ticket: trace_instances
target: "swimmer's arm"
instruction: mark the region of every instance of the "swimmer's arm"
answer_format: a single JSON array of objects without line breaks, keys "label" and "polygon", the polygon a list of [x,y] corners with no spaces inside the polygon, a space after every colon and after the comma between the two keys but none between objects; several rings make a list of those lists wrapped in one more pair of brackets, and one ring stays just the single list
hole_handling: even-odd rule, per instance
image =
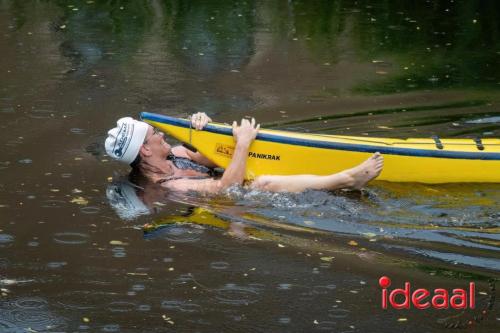
[{"label": "swimmer's arm", "polygon": [[183,192],[192,191],[206,193],[216,193],[224,189],[222,185],[221,187],[220,181],[215,179],[177,179],[162,183],[162,186],[170,190],[175,191]]},{"label": "swimmer's arm", "polygon": [[230,164],[220,179],[181,179],[173,180],[163,183],[163,186],[175,191],[187,191],[191,190],[200,192],[211,193],[216,193],[236,184],[242,184],[244,179],[249,148],[256,136],[260,126],[255,124],[255,118],[250,121],[243,119],[239,127],[235,121],[233,124],[233,135],[236,141],[236,146]]},{"label": "swimmer's arm", "polygon": [[237,238],[242,239],[247,239],[249,238],[249,234],[245,231],[245,226],[243,223],[239,222],[231,222],[229,226],[228,234]]},{"label": "swimmer's arm", "polygon": [[193,191],[205,193],[217,193],[235,184],[243,184],[247,159],[250,142],[243,142],[237,143],[231,163],[220,179],[180,179],[172,180],[162,183],[163,186],[173,191],[180,191],[184,192],[189,191]]}]

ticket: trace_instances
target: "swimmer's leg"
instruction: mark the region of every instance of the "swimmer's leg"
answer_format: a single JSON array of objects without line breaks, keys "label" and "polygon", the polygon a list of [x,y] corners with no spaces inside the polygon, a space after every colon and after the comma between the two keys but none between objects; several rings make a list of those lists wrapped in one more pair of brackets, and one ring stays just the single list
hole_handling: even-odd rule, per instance
[{"label": "swimmer's leg", "polygon": [[310,175],[299,175],[281,176],[265,175],[257,177],[251,185],[251,188],[275,192],[300,192],[308,189],[327,190],[333,190],[347,188],[360,189],[379,175],[383,167],[383,157],[378,153],[376,153],[362,163],[355,167],[338,173],[324,176]]}]

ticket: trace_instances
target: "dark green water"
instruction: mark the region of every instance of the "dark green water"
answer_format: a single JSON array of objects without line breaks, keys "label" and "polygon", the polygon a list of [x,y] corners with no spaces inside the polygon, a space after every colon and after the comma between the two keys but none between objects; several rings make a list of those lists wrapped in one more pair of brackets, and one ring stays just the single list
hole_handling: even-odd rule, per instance
[{"label": "dark green water", "polygon": [[[118,118],[147,111],[182,117],[202,110],[218,121],[231,121],[250,114],[267,126],[309,132],[392,137],[500,137],[500,5],[494,1],[259,1],[255,2],[205,1],[0,1],[0,146],[0,332],[212,332],[217,331],[254,332],[435,332],[448,331],[447,326],[468,326],[471,320],[474,332],[498,332],[500,319],[497,293],[488,282],[500,277],[500,184],[453,184],[437,186],[375,182],[362,193],[307,192],[299,195],[258,193],[235,188],[218,197],[171,194],[151,188],[143,198],[155,211],[126,220],[105,194],[129,169],[110,160],[102,151],[105,134]],[[396,288],[409,280],[415,288],[462,288],[472,281],[477,283],[477,308],[473,310],[381,310],[378,278],[390,275]],[[147,223],[170,225],[147,234],[141,228]]]}]

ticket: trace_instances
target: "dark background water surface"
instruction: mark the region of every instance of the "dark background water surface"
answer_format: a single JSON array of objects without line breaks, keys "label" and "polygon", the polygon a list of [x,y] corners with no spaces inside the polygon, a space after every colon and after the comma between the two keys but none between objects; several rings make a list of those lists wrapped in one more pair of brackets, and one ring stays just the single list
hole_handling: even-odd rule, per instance
[{"label": "dark background water surface", "polygon": [[[183,117],[202,110],[218,121],[231,121],[248,115],[256,117],[263,125],[297,131],[373,136],[412,137],[500,137],[500,2],[490,1],[0,1],[0,298],[0,332],[216,332],[223,331],[252,332],[439,332],[471,325],[474,332],[498,332],[500,320],[494,282],[500,275],[500,186],[496,184],[453,184],[436,186],[376,182],[362,193],[328,193],[312,191],[301,194],[254,193],[237,187],[218,197],[164,193],[152,188],[145,198],[154,208],[154,213],[127,219],[105,195],[129,169],[110,160],[103,152],[105,133],[121,117],[148,111]],[[379,277],[389,275],[395,288],[409,280],[415,288],[464,288],[471,280],[477,283],[477,308],[473,310],[381,310]],[[144,223],[166,226],[143,232]]]}]

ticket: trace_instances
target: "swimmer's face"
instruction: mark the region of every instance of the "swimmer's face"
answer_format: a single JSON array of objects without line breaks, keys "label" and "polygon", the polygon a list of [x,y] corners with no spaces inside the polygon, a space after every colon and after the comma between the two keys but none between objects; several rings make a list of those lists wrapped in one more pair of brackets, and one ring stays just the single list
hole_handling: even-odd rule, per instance
[{"label": "swimmer's face", "polygon": [[149,126],[144,143],[151,151],[153,155],[166,156],[170,153],[171,147],[166,141],[164,137],[164,133],[153,127]]}]

